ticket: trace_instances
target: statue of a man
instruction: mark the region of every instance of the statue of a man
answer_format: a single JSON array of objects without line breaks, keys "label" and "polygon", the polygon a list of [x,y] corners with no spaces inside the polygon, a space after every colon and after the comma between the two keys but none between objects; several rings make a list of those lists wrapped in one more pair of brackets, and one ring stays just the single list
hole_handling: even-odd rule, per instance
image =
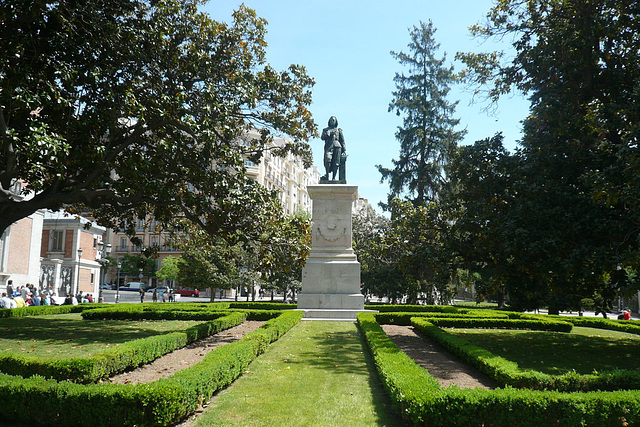
[{"label": "statue of a man", "polygon": [[342,129],[338,128],[338,122],[336,116],[331,116],[328,122],[328,127],[324,128],[322,132],[321,138],[324,142],[324,163],[326,174],[320,180],[335,180],[337,172],[340,172],[339,177],[340,180],[345,180],[345,172],[346,146],[343,134]]}]

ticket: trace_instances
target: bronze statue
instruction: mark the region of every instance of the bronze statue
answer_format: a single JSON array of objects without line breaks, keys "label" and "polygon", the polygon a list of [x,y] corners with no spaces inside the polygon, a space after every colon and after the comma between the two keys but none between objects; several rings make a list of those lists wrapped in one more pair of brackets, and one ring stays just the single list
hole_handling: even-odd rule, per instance
[{"label": "bronze statue", "polygon": [[340,183],[346,183],[346,146],[343,134],[342,129],[338,128],[338,122],[336,116],[331,116],[328,122],[328,127],[324,128],[322,132],[321,138],[324,142],[324,163],[326,174],[321,178],[321,182],[336,181],[336,174],[338,174],[338,179]]}]

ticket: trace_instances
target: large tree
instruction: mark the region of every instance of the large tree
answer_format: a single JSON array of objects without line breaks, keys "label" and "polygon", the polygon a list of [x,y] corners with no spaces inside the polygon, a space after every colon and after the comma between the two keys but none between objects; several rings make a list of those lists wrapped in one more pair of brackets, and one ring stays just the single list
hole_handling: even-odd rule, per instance
[{"label": "large tree", "polygon": [[394,80],[396,87],[388,110],[403,116],[403,125],[399,127],[395,137],[400,143],[400,152],[398,160],[393,160],[393,169],[377,165],[382,177],[381,182],[388,180],[390,187],[389,200],[406,194],[415,203],[420,204],[436,200],[439,193],[444,190],[446,178],[443,169],[452,151],[465,133],[453,130],[460,120],[453,118],[456,104],[446,100],[451,85],[454,81],[453,67],[445,65],[446,55],[441,58],[436,57],[439,46],[434,37],[435,29],[431,22],[419,24],[410,30],[411,41],[408,46],[409,52],[391,52],[392,56],[407,70],[395,75]]},{"label": "large tree", "polygon": [[[245,156],[257,161],[273,134],[288,134],[292,140],[278,154],[292,152],[301,155],[308,165],[311,158],[307,140],[317,132],[309,111],[312,81],[301,66],[293,65],[286,71],[278,72],[265,63],[265,21],[243,5],[234,13],[233,24],[217,22],[198,10],[199,0],[126,0],[9,2],[0,3],[0,47],[4,56],[0,70],[0,234],[12,223],[40,209],[67,208],[68,212],[90,211],[101,224],[126,229],[124,219],[143,218],[152,213],[158,221],[168,222],[176,217],[187,217],[213,233],[233,233],[239,226],[255,224],[251,217],[256,201],[241,197],[251,186],[242,170]],[[258,136],[238,141],[252,129],[259,130]]]},{"label": "large tree", "polygon": [[366,213],[354,216],[354,249],[362,265],[362,277],[367,294],[388,297],[391,301],[404,300],[410,303],[424,302],[429,304],[449,302],[453,296],[451,262],[444,240],[448,226],[437,203],[430,203],[416,206],[411,202],[395,198],[390,201],[389,208],[391,220]]},{"label": "large tree", "polygon": [[294,294],[301,289],[302,270],[310,253],[311,241],[311,215],[299,208],[294,214],[284,216],[280,214],[276,216],[280,218],[270,232],[265,233],[259,241],[258,256],[259,261],[256,269],[261,273],[267,289],[276,290],[286,295],[290,291]]},{"label": "large tree", "polygon": [[500,133],[493,137],[478,141],[474,144],[459,147],[447,170],[454,190],[443,200],[444,211],[451,226],[447,234],[447,243],[457,262],[458,267],[473,274],[477,279],[475,284],[478,295],[482,297],[491,297],[504,304],[507,287],[520,260],[515,258],[521,248],[522,236],[517,235],[517,226],[509,215],[514,212],[517,193],[514,181],[518,164],[518,157],[510,154],[503,146],[503,138]]},{"label": "large tree", "polygon": [[568,296],[606,290],[615,280],[620,264],[637,264],[638,228],[637,177],[633,170],[636,156],[638,112],[636,102],[640,78],[639,5],[632,1],[581,0],[577,1],[501,0],[489,12],[486,22],[473,28],[474,34],[486,37],[511,37],[515,54],[459,54],[469,67],[465,76],[488,89],[488,96],[494,100],[514,88],[524,91],[532,99],[531,114],[524,122],[517,202],[509,214],[520,231],[520,243],[527,251],[520,261],[527,274],[519,280],[533,294],[548,287],[549,306],[561,307]]},{"label": "large tree", "polygon": [[361,267],[361,280],[363,287],[362,292],[366,295],[389,296],[401,280],[401,274],[394,260],[389,259],[382,251],[384,237],[388,232],[390,222],[388,218],[375,212],[371,207],[366,207],[352,214],[352,228],[353,248]]}]

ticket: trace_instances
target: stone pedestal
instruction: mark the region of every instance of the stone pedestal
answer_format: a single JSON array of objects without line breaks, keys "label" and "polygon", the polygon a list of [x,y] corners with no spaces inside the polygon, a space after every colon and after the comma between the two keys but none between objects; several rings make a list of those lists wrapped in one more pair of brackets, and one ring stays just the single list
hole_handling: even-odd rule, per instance
[{"label": "stone pedestal", "polygon": [[298,296],[298,309],[305,311],[305,319],[355,320],[357,312],[364,310],[364,297],[360,291],[360,266],[352,247],[352,230],[351,211],[353,202],[357,196],[357,186],[337,184],[308,186],[309,194],[313,202],[312,221],[312,247],[302,274],[302,289]]}]

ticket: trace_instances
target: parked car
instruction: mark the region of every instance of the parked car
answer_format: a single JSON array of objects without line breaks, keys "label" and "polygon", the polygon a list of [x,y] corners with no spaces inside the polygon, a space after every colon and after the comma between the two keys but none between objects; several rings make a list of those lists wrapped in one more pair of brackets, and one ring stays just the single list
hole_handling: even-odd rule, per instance
[{"label": "parked car", "polygon": [[145,284],[141,282],[129,282],[124,285],[125,286],[120,286],[119,290],[122,291],[134,291],[138,292],[145,287]]},{"label": "parked car", "polygon": [[105,290],[110,290],[115,288],[110,284],[106,283],[105,283],[104,282],[101,286],[102,289]]},{"label": "parked car", "polygon": [[176,289],[174,293],[184,296],[199,297],[201,292],[197,289],[186,288],[188,289]]}]

